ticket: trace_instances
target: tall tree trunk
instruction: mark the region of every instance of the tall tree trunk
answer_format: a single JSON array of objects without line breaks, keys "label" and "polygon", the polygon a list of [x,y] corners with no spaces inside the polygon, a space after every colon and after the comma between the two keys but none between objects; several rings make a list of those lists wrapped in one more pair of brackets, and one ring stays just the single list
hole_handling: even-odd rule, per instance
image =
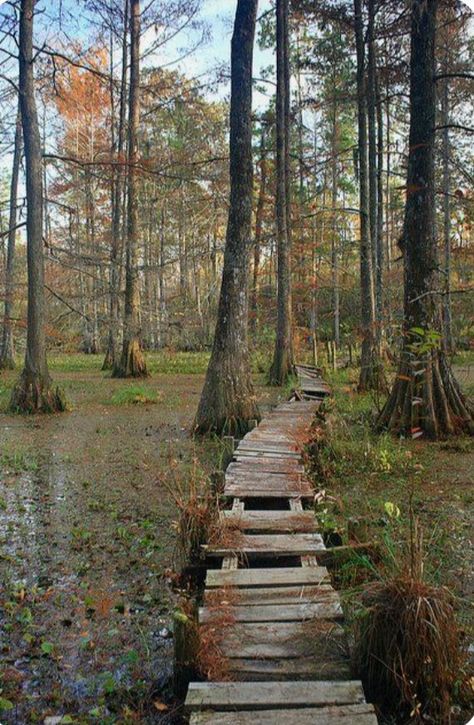
[{"label": "tall tree trunk", "polygon": [[249,256],[251,245],[252,193],[253,179],[252,146],[252,60],[258,0],[238,0],[232,41],[231,62],[230,149],[230,200],[222,280],[216,328],[212,352],[195,421],[196,432],[226,432],[232,434],[245,433],[248,429],[251,421],[259,417],[252,383],[248,347],[248,302]]},{"label": "tall tree trunk", "polygon": [[137,261],[139,236],[138,213],[138,145],[139,105],[140,29],[140,0],[130,0],[130,75],[128,141],[128,164],[127,183],[128,187],[127,208],[126,263],[124,328],[123,348],[120,360],[113,369],[113,377],[144,377],[148,375],[140,341],[140,328],[139,291]]},{"label": "tall tree trunk", "polygon": [[35,0],[21,0],[19,34],[19,87],[26,174],[27,224],[28,311],[27,316],[27,342],[24,368],[20,377],[12,392],[10,407],[14,411],[31,413],[63,411],[66,407],[65,399],[58,388],[54,389],[49,374],[46,355],[44,274],[43,237],[43,197],[41,143],[35,97],[35,88],[33,64],[33,27]]},{"label": "tall tree trunk", "polygon": [[158,346],[160,349],[165,346],[166,340],[165,332],[166,310],[165,282],[164,277],[165,253],[165,208],[163,204],[161,215],[161,219],[159,241],[160,239],[159,252],[158,290],[159,296],[159,344]]},{"label": "tall tree trunk", "polygon": [[338,138],[337,105],[334,98],[332,113],[332,148],[331,171],[331,198],[332,214],[331,237],[331,257],[332,279],[333,311],[333,339],[335,347],[339,349],[340,343],[340,302],[339,279],[339,245],[338,222],[337,205],[338,183],[338,171],[337,160]]},{"label": "tall tree trunk", "polygon": [[414,0],[412,6],[410,84],[410,121],[409,150],[404,227],[401,245],[404,261],[404,339],[398,372],[390,395],[378,421],[378,426],[406,435],[437,438],[463,431],[474,433],[472,413],[463,397],[451,371],[448,361],[440,343],[440,319],[438,297],[437,248],[435,232],[435,197],[434,138],[436,119],[435,64],[435,36],[437,0]]},{"label": "tall tree trunk", "polygon": [[262,119],[261,124],[260,153],[260,168],[259,191],[255,220],[255,236],[253,262],[253,280],[250,298],[250,329],[253,336],[257,335],[258,319],[258,296],[260,265],[261,249],[263,226],[263,221],[267,179],[267,169],[266,128],[264,119]]},{"label": "tall tree trunk", "polygon": [[14,292],[14,271],[16,236],[18,189],[18,184],[22,149],[21,112],[19,103],[18,108],[15,131],[13,164],[10,188],[10,206],[7,248],[4,313],[0,362],[0,369],[15,369],[15,358],[12,319]]},{"label": "tall tree trunk", "polygon": [[289,73],[288,22],[289,9],[288,0],[277,0],[276,6],[277,82],[276,105],[276,205],[277,247],[277,327],[273,360],[269,375],[270,384],[283,385],[293,370],[291,327],[291,272],[290,249],[290,216],[289,189],[290,185],[289,170]]},{"label": "tall tree trunk", "polygon": [[361,366],[358,390],[363,391],[379,386],[380,367],[376,349],[374,331],[375,308],[370,235],[368,177],[367,156],[367,126],[366,107],[364,34],[362,12],[362,0],[354,0],[354,15],[357,63],[358,141],[360,244],[361,321],[362,333]]},{"label": "tall tree trunk", "polygon": [[383,111],[379,86],[377,76],[376,79],[376,101],[377,123],[377,209],[376,232],[376,266],[375,289],[377,330],[376,331],[379,351],[380,353],[380,341],[384,334],[384,319],[383,314],[384,310],[383,287],[384,257],[385,259],[383,230],[384,222],[384,198],[383,175],[383,162],[384,154],[383,143],[384,139],[383,118]]},{"label": "tall tree trunk", "polygon": [[126,96],[128,56],[127,47],[129,4],[129,0],[124,0],[123,10],[124,16],[122,43],[122,59],[118,125],[117,134],[115,134],[113,69],[112,56],[113,43],[111,39],[111,80],[110,87],[112,144],[118,166],[112,167],[111,190],[111,235],[109,289],[109,327],[106,353],[102,369],[104,370],[113,369],[117,359],[117,346],[119,334],[119,284],[122,234],[121,227],[122,208],[124,191],[124,176],[121,164],[123,155],[125,136],[126,112]]},{"label": "tall tree trunk", "polygon": [[[454,348],[452,330],[451,293],[451,212],[450,193],[451,185],[450,162],[449,115],[449,82],[447,78],[443,81],[441,92],[441,122],[443,126],[442,145],[442,169],[443,179],[442,183],[443,201],[443,236],[444,258],[444,286],[443,309],[443,331],[444,343],[446,352],[452,352]],[[444,64],[444,72],[448,72],[448,50],[446,46]]]},{"label": "tall tree trunk", "polygon": [[[366,92],[368,131],[368,170],[369,192],[369,220],[373,275],[375,280],[377,265],[377,203],[378,199],[377,192],[377,138],[376,115],[376,80],[374,28],[375,20],[375,0],[368,0],[367,52],[367,75]],[[374,292],[376,300],[376,290],[374,285]],[[377,303],[375,309],[377,310]]]}]

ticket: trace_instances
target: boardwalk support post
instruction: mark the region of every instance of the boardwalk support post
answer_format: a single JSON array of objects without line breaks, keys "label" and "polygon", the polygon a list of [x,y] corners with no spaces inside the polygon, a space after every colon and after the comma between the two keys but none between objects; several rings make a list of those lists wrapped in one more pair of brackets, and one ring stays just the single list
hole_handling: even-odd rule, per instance
[{"label": "boardwalk support post", "polygon": [[[195,679],[198,668],[199,635],[197,619],[197,610],[195,604],[192,602],[192,612],[185,612],[183,608],[176,610],[173,616],[174,628],[174,693],[177,698],[184,699],[190,682]],[[189,609],[189,602],[187,602],[186,609]]]}]

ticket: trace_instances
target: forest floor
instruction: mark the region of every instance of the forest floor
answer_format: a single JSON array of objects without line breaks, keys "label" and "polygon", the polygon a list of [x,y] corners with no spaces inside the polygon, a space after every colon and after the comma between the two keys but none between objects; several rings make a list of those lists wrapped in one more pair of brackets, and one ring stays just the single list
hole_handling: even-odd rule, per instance
[{"label": "forest floor", "polygon": [[[173,597],[168,578],[174,559],[176,511],[168,489],[176,481],[207,474],[219,464],[221,445],[218,440],[192,439],[190,433],[207,363],[206,354],[149,355],[152,376],[143,383],[112,379],[100,371],[102,357],[77,355],[52,357],[50,367],[53,379],[65,389],[72,410],[64,415],[35,418],[0,415],[0,580],[4,585],[0,593],[0,723],[43,723],[45,716],[71,715],[61,722],[159,722],[166,711],[160,697],[169,684],[172,660],[171,617]],[[5,410],[15,373],[4,373],[0,380],[0,407]],[[264,406],[285,393],[258,385],[258,399]]]},{"label": "forest floor", "polygon": [[[169,693],[172,658],[171,616],[175,598],[170,586],[176,542],[173,522],[177,514],[169,490],[177,482],[205,475],[218,467],[222,449],[218,440],[192,440],[190,433],[207,363],[206,354],[149,355],[150,378],[142,383],[112,379],[100,371],[102,357],[78,355],[51,356],[51,374],[66,391],[72,410],[64,415],[32,418],[0,414],[0,624],[0,722],[5,723],[43,723],[48,716],[62,717],[61,723],[165,723],[173,716]],[[378,536],[397,538],[406,524],[408,500],[414,488],[417,511],[427,529],[427,544],[432,575],[455,590],[463,603],[471,585],[468,560],[469,512],[472,508],[474,453],[470,440],[434,444],[414,441],[399,443],[385,436],[377,439],[370,433],[369,420],[373,399],[354,393],[355,370],[333,374],[337,428],[326,452],[327,496],[316,510],[322,526],[345,532],[349,517],[366,517]],[[262,374],[256,376],[258,398],[263,411],[287,392],[264,386]],[[0,379],[0,410],[5,410],[15,373],[3,373]],[[473,387],[474,367],[464,360],[458,370],[463,384]],[[400,517],[387,516],[387,501],[399,507]],[[354,585],[352,570],[340,580],[344,588]]]}]

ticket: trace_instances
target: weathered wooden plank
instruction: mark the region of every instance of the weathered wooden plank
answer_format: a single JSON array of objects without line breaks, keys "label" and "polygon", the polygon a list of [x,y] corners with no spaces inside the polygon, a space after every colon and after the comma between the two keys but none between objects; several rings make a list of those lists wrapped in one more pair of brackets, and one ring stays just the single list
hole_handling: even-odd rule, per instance
[{"label": "weathered wooden plank", "polygon": [[277,425],[274,421],[270,424],[262,424],[262,426],[245,435],[244,440],[269,441],[267,440],[283,443],[295,443],[295,438],[291,431],[291,428],[288,424],[284,425]]},{"label": "weathered wooden plank", "polygon": [[292,658],[316,656],[322,657],[328,661],[346,657],[344,649],[344,633],[342,628],[334,622],[319,619],[305,622],[240,623],[233,624],[225,628],[219,647],[223,655],[229,658]]},{"label": "weathered wooden plank", "polygon": [[314,498],[314,491],[292,491],[285,488],[277,488],[271,489],[267,488],[245,487],[238,485],[233,485],[225,489],[224,496],[228,497],[232,497],[236,496],[247,499],[250,498],[303,498],[307,500],[310,500]]},{"label": "weathered wooden plank", "polygon": [[[302,621],[312,619],[341,619],[343,614],[340,602],[335,601],[327,602],[291,603],[280,605],[233,606],[228,608],[229,616],[236,622],[285,622]],[[202,623],[210,622],[221,614],[221,608],[200,607],[199,618]]]},{"label": "weathered wooden plank", "polygon": [[244,658],[235,658],[228,661],[228,672],[232,679],[243,681],[314,680],[350,680],[352,676],[349,658],[336,657],[328,660],[315,656],[285,659],[277,658],[272,659]]},{"label": "weathered wooden plank", "polygon": [[304,474],[304,468],[301,463],[294,459],[269,458],[263,457],[248,457],[237,462],[231,462],[225,472],[232,475],[238,471],[257,471],[263,473],[293,473]]},{"label": "weathered wooden plank", "polygon": [[309,482],[301,473],[289,472],[282,473],[278,472],[271,473],[267,472],[253,471],[246,471],[242,470],[238,471],[234,470],[225,474],[225,483],[259,482],[264,484],[285,486],[292,487],[297,487],[301,485],[306,488],[308,487],[312,488]]},{"label": "weathered wooden plank", "polygon": [[230,511],[221,511],[220,516],[228,525],[237,528],[242,531],[265,531],[269,533],[284,532],[308,532],[316,529],[316,524],[313,512],[309,511],[303,511],[299,513],[291,511],[256,511],[244,510],[240,512],[232,510]]},{"label": "weathered wooden plank", "polygon": [[[339,596],[329,583],[315,585],[284,586],[276,587],[261,587],[232,589],[232,605],[257,605],[288,604],[312,602],[339,602]],[[229,588],[224,589],[207,589],[204,593],[204,603],[210,605],[229,601]]]},{"label": "weathered wooden plank", "polygon": [[297,681],[295,682],[260,682],[258,687],[249,682],[194,682],[190,683],[185,705],[188,710],[195,710],[199,708],[208,707],[224,710],[245,709],[249,710],[275,708],[283,707],[289,709],[303,705],[307,707],[318,707],[329,705],[364,704],[364,696],[361,683],[357,681],[336,682],[332,681]]},{"label": "weathered wooden plank", "polygon": [[284,412],[288,411],[292,413],[309,414],[309,415],[319,407],[320,402],[314,401],[296,401],[287,402],[279,404],[272,412],[277,414],[281,412]]},{"label": "weathered wooden plank", "polygon": [[329,575],[327,569],[320,567],[281,567],[277,568],[261,568],[230,570],[208,569],[206,577],[206,587],[215,587],[232,586],[239,587],[258,587],[298,585],[316,585],[329,582]]},{"label": "weathered wooden plank", "polygon": [[314,498],[314,491],[311,485],[307,482],[292,483],[293,485],[280,479],[278,480],[267,479],[245,480],[240,479],[226,481],[224,488],[223,495],[227,497],[257,497],[261,496],[274,497],[295,497],[299,496],[310,499]]},{"label": "weathered wooden plank", "polygon": [[251,441],[247,442],[243,441],[235,451],[234,455],[235,459],[242,455],[247,456],[260,456],[264,455],[268,457],[296,458],[296,460],[300,460],[301,454],[296,448],[284,447],[279,448],[272,444],[259,443]]},{"label": "weathered wooden plank", "polygon": [[248,451],[253,451],[258,453],[261,455],[269,455],[264,452],[269,450],[269,453],[282,457],[296,457],[298,460],[300,456],[300,449],[294,441],[290,442],[286,441],[280,442],[270,439],[261,441],[255,440],[246,440],[244,437],[235,451],[235,455]]},{"label": "weathered wooden plank", "polygon": [[299,556],[312,554],[325,548],[321,534],[311,533],[279,534],[260,534],[256,535],[240,533],[234,547],[224,546],[219,544],[202,546],[207,555],[213,557],[219,557],[231,555],[234,550],[247,556],[263,555],[269,557],[288,555]]},{"label": "weathered wooden plank", "polygon": [[292,498],[302,498],[306,500],[311,500],[314,496],[314,492],[304,491],[292,491],[285,488],[266,488],[241,486],[239,485],[232,485],[227,488],[223,494],[226,498],[232,498],[235,496],[241,497],[242,499],[257,498],[277,498],[281,499]]},{"label": "weathered wooden plank", "polygon": [[277,461],[284,460],[300,462],[300,454],[282,454],[269,450],[252,450],[246,449],[244,450],[237,450],[234,456],[234,460],[237,462],[259,459],[261,457],[276,459]]},{"label": "weathered wooden plank", "polygon": [[372,705],[362,704],[360,705],[350,705],[313,708],[299,708],[291,710],[286,709],[251,712],[221,712],[205,711],[198,713],[193,713],[189,725],[339,725],[377,725],[377,719]]}]

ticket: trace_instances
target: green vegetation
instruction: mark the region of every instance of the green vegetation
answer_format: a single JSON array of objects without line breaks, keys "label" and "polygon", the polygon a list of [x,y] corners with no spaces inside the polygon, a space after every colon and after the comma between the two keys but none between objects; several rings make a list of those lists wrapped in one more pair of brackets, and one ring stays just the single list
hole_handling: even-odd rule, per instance
[{"label": "green vegetation", "polygon": [[145,385],[134,384],[122,388],[114,392],[111,398],[112,405],[151,404],[157,403],[160,397],[159,394],[152,389]]},{"label": "green vegetation", "polygon": [[[353,627],[358,643],[358,663],[365,682],[375,700],[391,712],[407,708],[420,714],[428,712],[444,721],[453,689],[457,703],[464,707],[469,687],[463,657],[468,638],[461,636],[472,624],[467,596],[470,567],[468,556],[470,520],[469,507],[473,500],[472,480],[474,441],[468,437],[436,443],[422,440],[401,440],[389,435],[376,435],[373,427],[378,401],[377,395],[356,393],[357,370],[344,369],[326,374],[335,394],[323,405],[323,414],[314,427],[314,443],[310,449],[312,476],[317,490],[315,514],[329,541],[366,545],[362,554],[357,549],[333,570],[334,579],[341,591],[349,624]],[[380,666],[381,651],[385,652],[392,674]],[[400,639],[397,628],[399,622],[404,622],[404,637]],[[395,660],[405,673],[402,678],[394,664]],[[378,667],[372,667],[372,657],[378,658]],[[430,669],[422,664],[430,660]]]},{"label": "green vegetation", "polygon": [[0,454],[0,471],[4,471],[12,473],[33,472],[38,470],[39,464],[38,455],[32,447],[27,447],[20,443],[16,443],[4,442]]}]

